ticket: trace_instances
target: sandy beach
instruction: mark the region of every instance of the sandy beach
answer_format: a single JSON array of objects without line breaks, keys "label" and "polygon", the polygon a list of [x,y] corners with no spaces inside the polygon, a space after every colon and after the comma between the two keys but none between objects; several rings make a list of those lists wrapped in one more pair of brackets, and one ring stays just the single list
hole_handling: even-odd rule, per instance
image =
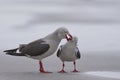
[{"label": "sandy beach", "polygon": [[[39,73],[38,69],[38,65],[37,63],[38,61],[27,58],[23,57],[25,58],[13,57],[4,55],[0,56],[0,79],[5,80],[29,80],[27,79],[31,80],[35,79],[36,80],[62,80],[60,79],[65,80],[69,79],[74,80],[72,79],[79,80],[119,80],[120,78],[120,77],[118,77],[120,74],[120,65],[118,61],[120,60],[119,58],[120,56],[119,52],[114,52],[110,53],[104,52],[99,53],[95,52],[97,53],[82,53],[82,57],[81,59],[77,61],[77,67],[80,72],[76,73],[70,72],[73,68],[73,66],[71,62],[66,62],[66,66],[65,69],[67,72],[68,73],[60,74],[62,73],[57,73],[61,68],[61,62],[57,57],[56,59],[55,55],[51,56],[43,61],[44,61],[44,65],[46,69],[47,70],[53,72],[48,74]],[[106,76],[105,72],[107,72],[108,75]],[[110,74],[113,74],[111,77]],[[114,74],[117,73],[117,75]],[[101,73],[103,74],[100,74]],[[97,74],[99,75],[96,75]]]}]

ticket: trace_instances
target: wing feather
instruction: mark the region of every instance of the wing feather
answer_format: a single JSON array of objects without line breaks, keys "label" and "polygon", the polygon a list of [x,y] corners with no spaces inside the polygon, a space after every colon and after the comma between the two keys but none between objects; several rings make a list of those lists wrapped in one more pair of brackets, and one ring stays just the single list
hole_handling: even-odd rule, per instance
[{"label": "wing feather", "polygon": [[50,48],[49,44],[48,44],[44,41],[42,39],[40,40],[35,41],[31,43],[30,43],[24,47],[21,51],[23,53],[27,55],[34,56],[42,55],[43,54],[48,51],[49,47]]}]

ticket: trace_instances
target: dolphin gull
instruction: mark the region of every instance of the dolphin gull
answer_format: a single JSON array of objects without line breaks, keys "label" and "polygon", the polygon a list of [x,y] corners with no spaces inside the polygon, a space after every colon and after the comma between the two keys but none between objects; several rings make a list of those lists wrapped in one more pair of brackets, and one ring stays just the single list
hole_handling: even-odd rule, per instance
[{"label": "dolphin gull", "polygon": [[73,73],[74,72],[78,72],[78,70],[76,68],[76,64],[75,60],[80,59],[81,55],[79,50],[77,46],[78,38],[77,37],[73,37],[72,40],[69,41],[65,44],[60,46],[60,47],[57,52],[57,58],[58,56],[63,63],[62,68],[62,70],[58,72],[62,73],[66,73],[64,69],[65,65],[64,62],[66,61],[70,62],[73,61],[74,67]]},{"label": "dolphin gull", "polygon": [[[47,73],[49,72],[45,71],[41,60],[51,55],[57,50],[58,46],[62,39],[66,38],[68,42],[69,41],[72,40],[72,36],[69,32],[67,28],[62,27],[60,28],[59,28],[52,33],[43,38],[36,40],[27,44],[20,45],[19,47],[14,49],[7,50],[3,51],[7,53],[5,54],[16,56],[24,56],[35,59],[39,60],[39,67],[40,65],[39,71],[42,73]],[[18,51],[20,52],[17,52]]]}]

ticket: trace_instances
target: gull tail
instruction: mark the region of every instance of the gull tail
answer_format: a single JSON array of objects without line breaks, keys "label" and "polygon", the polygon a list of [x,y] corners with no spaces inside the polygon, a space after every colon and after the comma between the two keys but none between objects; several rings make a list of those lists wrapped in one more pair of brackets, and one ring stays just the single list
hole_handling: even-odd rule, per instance
[{"label": "gull tail", "polygon": [[20,48],[17,48],[13,49],[2,51],[9,55],[16,56],[25,56],[25,54],[21,53],[17,53],[17,50]]}]

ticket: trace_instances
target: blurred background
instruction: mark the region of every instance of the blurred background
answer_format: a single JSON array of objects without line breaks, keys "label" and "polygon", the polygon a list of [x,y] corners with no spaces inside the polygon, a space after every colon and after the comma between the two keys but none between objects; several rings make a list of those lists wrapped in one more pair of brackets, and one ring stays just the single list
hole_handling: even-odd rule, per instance
[{"label": "blurred background", "polygon": [[119,44],[120,38],[119,39],[120,31],[120,27],[119,29],[120,21],[120,1],[118,0],[0,0],[0,40],[1,38],[0,45],[0,51],[4,50],[5,49],[13,48],[18,46],[18,44],[27,43],[45,36],[46,35],[52,32],[59,27],[60,27],[64,26],[68,28],[72,34],[78,36],[79,38],[79,47],[80,47],[82,51],[119,51],[120,49],[120,42]]}]

